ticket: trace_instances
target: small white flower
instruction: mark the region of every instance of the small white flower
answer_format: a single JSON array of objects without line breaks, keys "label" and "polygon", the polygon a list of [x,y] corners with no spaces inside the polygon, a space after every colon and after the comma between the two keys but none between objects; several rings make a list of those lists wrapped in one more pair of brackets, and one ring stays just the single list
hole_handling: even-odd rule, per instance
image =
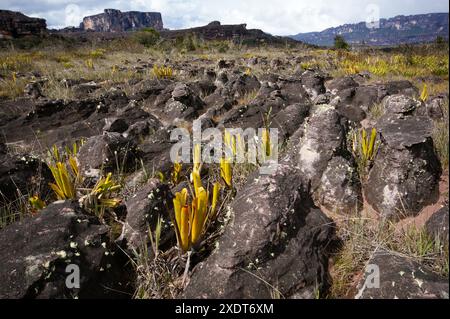
[{"label": "small white flower", "polygon": [[56,252],[56,256],[57,255],[62,258],[66,258],[67,257],[67,253],[63,250]]}]

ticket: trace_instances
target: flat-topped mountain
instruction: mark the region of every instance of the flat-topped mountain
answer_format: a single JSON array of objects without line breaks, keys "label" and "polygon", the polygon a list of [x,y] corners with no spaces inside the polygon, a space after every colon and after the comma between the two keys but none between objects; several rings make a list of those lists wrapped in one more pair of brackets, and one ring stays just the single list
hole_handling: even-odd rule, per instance
[{"label": "flat-topped mountain", "polygon": [[206,40],[235,40],[256,43],[275,43],[298,42],[288,37],[284,37],[274,36],[258,29],[247,29],[247,24],[223,25],[218,21],[214,21],[204,26],[186,29],[176,30],[165,30],[161,32],[161,35],[166,38],[174,38],[190,34],[197,36],[199,38]]},{"label": "flat-topped mountain", "polygon": [[29,17],[21,13],[7,10],[0,10],[0,39],[5,38],[12,38],[25,36],[30,35],[43,35],[46,31],[46,22],[44,19],[36,18]]},{"label": "flat-topped mountain", "polygon": [[83,22],[79,25],[82,30],[87,30],[109,32],[117,32],[138,30],[146,27],[150,27],[159,30],[163,30],[163,22],[161,13],[157,12],[140,12],[136,11],[124,12],[114,9],[105,9],[103,13],[83,18]]},{"label": "flat-topped mountain", "polygon": [[407,43],[417,43],[432,42],[439,36],[448,39],[449,33],[449,13],[432,13],[419,15],[403,16],[403,15],[388,19],[381,19],[379,22],[379,27],[373,28],[368,28],[365,21],[355,24],[347,24],[319,32],[302,33],[292,36],[292,38],[311,44],[318,45],[329,46],[333,45],[335,36],[342,35],[349,44],[361,44],[385,46]]}]

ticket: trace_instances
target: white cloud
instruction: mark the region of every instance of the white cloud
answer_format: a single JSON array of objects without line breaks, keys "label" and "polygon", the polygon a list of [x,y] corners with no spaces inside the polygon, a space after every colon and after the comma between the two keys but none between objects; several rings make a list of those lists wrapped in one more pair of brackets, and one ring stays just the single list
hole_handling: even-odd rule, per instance
[{"label": "white cloud", "polygon": [[162,13],[165,26],[169,28],[185,28],[202,25],[214,20],[218,20],[225,24],[247,23],[249,28],[257,28],[273,34],[282,35],[295,34],[301,32],[319,31],[329,27],[347,23],[366,21],[368,13],[366,11],[367,5],[376,4],[379,8],[382,17],[390,17],[401,14],[413,14],[433,12],[448,12],[448,2],[441,0],[430,0],[426,1],[418,0],[336,0],[329,1],[321,0],[220,0],[107,0],[103,1],[95,0],[1,0],[1,8],[20,11],[30,15],[46,18],[49,26],[59,26],[78,25],[81,21],[83,16],[100,13],[106,8],[114,8],[122,10],[151,11],[157,11]]}]

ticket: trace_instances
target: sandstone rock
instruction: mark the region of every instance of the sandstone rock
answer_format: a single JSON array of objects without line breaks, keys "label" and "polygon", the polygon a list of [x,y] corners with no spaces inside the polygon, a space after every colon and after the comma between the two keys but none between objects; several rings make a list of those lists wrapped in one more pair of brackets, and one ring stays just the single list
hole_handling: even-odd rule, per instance
[{"label": "sandstone rock", "polygon": [[270,61],[270,67],[271,69],[275,69],[275,70],[279,68],[279,67],[283,65],[283,61],[282,60],[278,58],[275,58]]},{"label": "sandstone rock", "polygon": [[[158,119],[154,116],[144,111],[138,104],[135,100],[131,100],[129,104],[125,107],[116,109],[116,112],[112,112],[113,116],[109,118],[105,118],[105,125],[102,129],[105,131],[123,133],[127,131],[131,126],[137,123],[143,122],[147,123],[149,132],[150,127],[155,130],[160,128],[161,124]],[[139,133],[146,133],[143,131]]]},{"label": "sandstone rock", "polygon": [[138,30],[146,27],[150,27],[156,30],[163,30],[163,23],[161,14],[157,12],[136,12],[138,11],[123,12],[113,9],[105,9],[103,13],[92,16],[85,17],[79,27],[84,30],[88,30],[108,32],[116,32]]},{"label": "sandstone rock", "polygon": [[14,38],[32,35],[43,36],[47,31],[46,26],[46,22],[44,19],[32,18],[25,15],[21,13],[7,10],[0,10],[0,39],[5,38]]},{"label": "sandstone rock", "polygon": [[171,203],[170,190],[168,186],[160,183],[158,180],[152,179],[146,183],[143,187],[126,202],[127,214],[125,222],[123,226],[122,233],[119,239],[124,239],[128,248],[138,251],[149,242],[149,229],[155,231],[157,222],[159,215],[163,220],[162,236],[160,241],[161,247],[166,243],[168,239],[174,239],[174,233],[169,231],[171,218],[168,213],[168,208]]},{"label": "sandstone rock", "polygon": [[441,171],[439,160],[435,152],[431,137],[433,125],[431,120],[427,117],[413,116],[392,113],[383,115],[376,125],[380,133],[383,141],[369,176],[365,193],[367,201],[385,218],[399,219],[408,216],[414,216],[425,206],[437,200],[438,192],[438,184]]},{"label": "sandstone rock", "polygon": [[[84,298],[124,298],[131,289],[126,285],[132,277],[132,272],[126,264],[128,260],[108,241],[108,228],[100,224],[94,216],[88,215],[79,208],[78,203],[67,202],[56,202],[40,212],[39,215],[10,225],[0,231],[0,283],[0,298],[4,299],[33,298],[54,298],[71,299],[75,297]],[[66,278],[74,270],[66,271],[68,265],[74,265],[78,267],[80,276],[80,287],[71,289],[66,286]]]},{"label": "sandstone rock", "polygon": [[300,78],[279,78],[277,83],[281,92],[281,94],[288,105],[296,103],[305,103],[309,102],[309,96],[305,89],[304,89]]},{"label": "sandstone rock", "polygon": [[248,93],[255,92],[253,91],[258,91],[260,87],[260,83],[256,76],[251,76],[244,74],[234,78],[230,79],[224,87],[229,90],[229,94],[231,97],[238,98],[243,96]]},{"label": "sandstone rock", "polygon": [[89,82],[81,83],[73,86],[73,90],[75,95],[78,97],[83,98],[101,88],[101,86],[96,83],[97,82],[91,81]]},{"label": "sandstone rock", "polygon": [[361,186],[357,172],[354,165],[353,165],[347,160],[341,157],[335,157],[328,163],[328,167],[323,174],[318,188],[315,194],[316,199],[316,203],[324,207],[328,210],[334,212],[351,214],[363,207],[362,198]]},{"label": "sandstone rock", "polygon": [[324,87],[325,78],[323,75],[316,72],[310,71],[305,71],[301,76],[301,80],[303,88],[307,91],[311,100],[314,100],[317,96],[326,92],[325,85]]},{"label": "sandstone rock", "polygon": [[273,175],[252,175],[243,189],[236,197],[230,208],[231,220],[220,238],[215,250],[208,259],[195,268],[184,296],[188,298],[269,298],[280,294],[287,298],[301,295],[305,298],[313,298],[315,292],[325,290],[328,285],[327,261],[328,257],[327,249],[333,240],[334,233],[331,221],[319,210],[313,206],[308,194],[302,189],[300,177],[294,168],[281,164]]},{"label": "sandstone rock", "polygon": [[128,125],[124,119],[120,118],[112,117],[114,118],[109,118],[105,119],[106,124],[103,128],[104,131],[111,132],[123,133],[128,129]]},{"label": "sandstone rock", "polygon": [[164,173],[168,173],[171,169],[173,165],[170,159],[170,150],[175,142],[171,142],[170,139],[171,130],[173,127],[167,128],[162,128],[156,132],[152,135],[147,137],[139,146],[140,155],[145,166],[145,168],[148,172],[157,171]]},{"label": "sandstone rock", "polygon": [[[75,141],[100,134],[103,130],[106,118],[121,117],[128,121],[132,121],[139,118],[143,115],[150,116],[141,110],[129,110],[125,107],[129,104],[129,100],[123,92],[117,91],[115,92],[108,92],[100,97],[65,102],[61,100],[52,100],[41,98],[35,101],[28,100],[26,101],[16,102],[21,110],[14,110],[11,106],[11,111],[19,112],[14,116],[10,115],[8,110],[6,115],[9,120],[2,125],[2,133],[9,142],[18,142],[36,139],[36,132],[39,132],[39,138],[40,142],[43,147],[51,147],[55,144],[60,145],[71,144]],[[121,113],[125,111],[126,114]]]},{"label": "sandstone rock", "polygon": [[311,106],[307,104],[293,104],[278,112],[275,116],[272,121],[271,128],[277,128],[278,132],[279,144],[291,137],[303,124],[305,120],[308,116],[311,108]]},{"label": "sandstone rock", "polygon": [[168,39],[174,39],[186,36],[196,36],[207,41],[212,40],[230,40],[236,43],[244,43],[255,44],[266,43],[286,45],[286,43],[298,43],[298,42],[287,37],[276,37],[257,29],[247,29],[247,24],[229,25],[225,25],[214,23],[215,24],[187,29],[177,30],[165,30],[161,31],[161,36]]},{"label": "sandstone rock", "polygon": [[0,152],[0,206],[16,201],[21,195],[40,195],[42,199],[49,195],[50,191],[48,184],[52,179],[50,171],[46,164],[37,159],[27,155],[25,156],[16,156],[7,153],[6,147],[3,143],[3,148]]},{"label": "sandstone rock", "polygon": [[332,158],[344,150],[345,138],[345,126],[341,123],[341,118],[335,109],[328,105],[321,105],[315,110],[305,124],[305,132],[301,141],[289,153],[292,160],[298,168],[304,178],[305,182],[310,181],[313,192],[319,186],[323,174]]},{"label": "sandstone rock", "polygon": [[367,86],[361,86],[345,89],[338,92],[337,95],[339,98],[337,105],[337,109],[339,113],[347,118],[352,121],[358,123],[366,118],[366,114],[372,107],[375,103],[380,103],[385,94],[380,95],[380,91],[379,87],[372,85]]},{"label": "sandstone rock", "polygon": [[33,99],[37,99],[41,97],[43,97],[41,89],[41,85],[42,83],[35,81],[31,83],[29,83],[25,86],[24,93],[27,96]]},{"label": "sandstone rock", "polygon": [[80,149],[78,156],[82,173],[91,177],[98,177],[101,169],[108,171],[114,171],[118,169],[125,171],[129,171],[135,168],[134,165],[137,155],[137,151],[135,142],[122,136],[121,134],[112,132],[104,132],[103,135],[89,138]]},{"label": "sandstone rock", "polygon": [[426,105],[428,116],[434,120],[440,120],[444,119],[444,114],[445,108],[448,103],[449,100],[447,95],[440,95],[433,97],[428,101],[427,101]]},{"label": "sandstone rock", "polygon": [[374,276],[373,269],[369,269],[365,276],[358,285],[359,292],[355,299],[449,299],[449,285],[448,280],[430,272],[416,262],[405,257],[397,255],[391,252],[380,250],[375,252],[368,264],[379,268],[379,287],[374,289],[371,285],[373,282],[372,278],[368,278],[367,275]]},{"label": "sandstone rock", "polygon": [[447,205],[434,214],[427,222],[425,227],[428,233],[435,239],[439,239],[441,243],[448,247],[449,241],[449,209],[448,205]]},{"label": "sandstone rock", "polygon": [[345,77],[337,78],[330,81],[325,84],[327,90],[334,94],[345,89],[355,88],[359,86],[359,85],[351,76],[347,76]]},{"label": "sandstone rock", "polygon": [[221,60],[218,61],[217,65],[218,69],[226,69],[230,68],[234,66],[234,62],[232,62],[221,59]]},{"label": "sandstone rock", "polygon": [[384,102],[384,108],[386,113],[406,114],[404,115],[410,114],[416,110],[417,108],[421,106],[421,102],[415,100],[407,96],[403,95],[397,95],[393,95],[386,98]]},{"label": "sandstone rock", "polygon": [[382,88],[386,91],[386,95],[402,94],[411,97],[417,96],[419,94],[419,90],[409,81],[405,80],[400,80],[398,81],[394,81],[386,82],[388,83],[382,85]]}]

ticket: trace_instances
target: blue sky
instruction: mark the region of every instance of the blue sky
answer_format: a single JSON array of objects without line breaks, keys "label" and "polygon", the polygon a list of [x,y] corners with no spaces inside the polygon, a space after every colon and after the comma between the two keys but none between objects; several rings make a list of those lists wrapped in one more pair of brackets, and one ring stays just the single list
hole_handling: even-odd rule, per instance
[{"label": "blue sky", "polygon": [[133,10],[140,11],[157,11],[162,13],[165,27],[172,29],[185,28],[204,25],[213,20],[218,20],[225,24],[247,23],[249,28],[258,28],[270,33],[278,35],[288,35],[303,32],[320,31],[326,28],[343,24],[371,20],[376,16],[384,18],[402,14],[406,15],[437,12],[449,12],[448,0],[298,0],[154,0],[6,0],[0,0],[0,9],[20,11],[28,15],[45,18],[49,27],[57,28],[72,25],[78,26],[84,16],[100,13],[106,8],[113,8],[125,11]]}]

